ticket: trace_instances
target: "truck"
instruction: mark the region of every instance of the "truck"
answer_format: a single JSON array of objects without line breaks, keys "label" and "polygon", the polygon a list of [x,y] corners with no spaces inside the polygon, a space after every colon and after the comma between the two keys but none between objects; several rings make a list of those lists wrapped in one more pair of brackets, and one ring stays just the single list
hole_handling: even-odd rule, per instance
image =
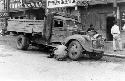
[{"label": "truck", "polygon": [[[86,33],[83,26],[82,25],[79,21],[70,17],[63,16],[55,13],[50,13],[52,14],[47,14],[44,19],[45,20],[38,20],[20,19],[8,19],[8,25],[7,30],[8,32],[12,32],[16,33],[18,37],[17,36],[16,44],[17,48],[21,50],[27,50],[30,45],[40,46],[40,48],[48,47],[52,47],[53,48],[57,46],[58,45],[64,44],[67,48],[68,50],[68,54],[67,54],[69,58],[73,60],[77,60],[85,55],[90,55],[88,56],[92,59],[98,60],[102,58],[104,53],[104,45],[102,44],[103,40],[98,41],[97,39],[91,40]],[[96,43],[100,43],[101,45],[101,47],[98,47],[99,44]]]}]

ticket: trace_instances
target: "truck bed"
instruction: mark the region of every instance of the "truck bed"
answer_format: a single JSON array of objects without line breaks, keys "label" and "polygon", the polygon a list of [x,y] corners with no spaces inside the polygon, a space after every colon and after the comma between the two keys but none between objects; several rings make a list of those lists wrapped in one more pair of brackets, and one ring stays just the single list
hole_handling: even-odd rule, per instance
[{"label": "truck bed", "polygon": [[32,32],[38,33],[42,32],[44,27],[44,20],[36,20],[22,19],[9,19],[8,22],[7,31],[21,32],[30,33],[34,33]]}]

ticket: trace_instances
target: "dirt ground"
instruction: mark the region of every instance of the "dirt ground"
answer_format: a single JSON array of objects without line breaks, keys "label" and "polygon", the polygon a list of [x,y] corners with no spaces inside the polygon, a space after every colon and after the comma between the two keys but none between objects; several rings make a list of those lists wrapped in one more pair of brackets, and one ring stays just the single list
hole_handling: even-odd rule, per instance
[{"label": "dirt ground", "polygon": [[46,52],[43,52],[34,48],[27,50],[29,51],[25,51],[17,50],[16,48],[15,41],[16,41],[15,37],[11,36],[3,36],[5,37],[0,37],[0,81],[125,81],[125,58],[112,56],[105,56],[101,59],[97,61],[92,60],[83,58],[78,61],[56,61],[55,59],[51,58],[47,58],[47,56],[48,56]]}]

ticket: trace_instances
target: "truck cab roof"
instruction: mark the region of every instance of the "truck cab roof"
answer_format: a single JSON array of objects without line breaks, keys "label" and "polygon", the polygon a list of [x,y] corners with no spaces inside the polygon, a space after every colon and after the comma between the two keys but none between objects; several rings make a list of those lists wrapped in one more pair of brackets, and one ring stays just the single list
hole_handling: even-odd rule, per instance
[{"label": "truck cab roof", "polygon": [[69,18],[61,16],[54,16],[55,19],[65,20],[63,21],[69,20],[73,21],[78,22],[78,21],[72,18]]}]

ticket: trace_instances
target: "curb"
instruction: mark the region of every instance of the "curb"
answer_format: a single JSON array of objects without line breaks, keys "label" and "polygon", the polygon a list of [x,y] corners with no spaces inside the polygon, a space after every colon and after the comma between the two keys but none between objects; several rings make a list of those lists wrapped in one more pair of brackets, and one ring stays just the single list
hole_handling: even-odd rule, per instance
[{"label": "curb", "polygon": [[109,53],[104,53],[104,56],[114,57],[121,58],[125,58],[125,53],[124,55],[122,54]]}]

